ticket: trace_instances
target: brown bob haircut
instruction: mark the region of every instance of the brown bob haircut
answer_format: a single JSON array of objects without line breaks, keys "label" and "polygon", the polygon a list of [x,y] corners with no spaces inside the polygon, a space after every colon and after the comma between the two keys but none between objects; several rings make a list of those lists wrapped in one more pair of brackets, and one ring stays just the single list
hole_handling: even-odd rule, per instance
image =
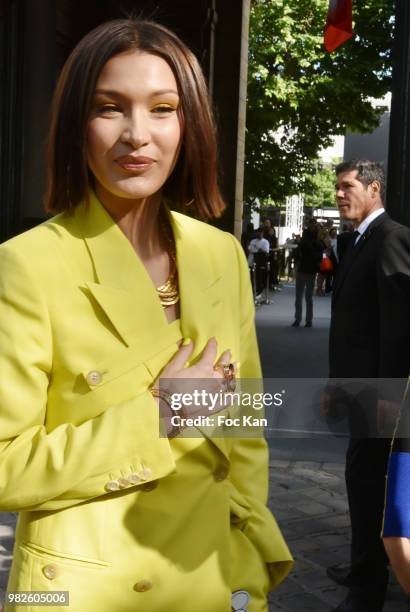
[{"label": "brown bob haircut", "polygon": [[218,217],[223,213],[225,205],[218,186],[216,130],[204,77],[196,57],[178,37],[165,27],[148,20],[118,19],[102,24],[87,34],[73,50],[61,72],[53,99],[51,124],[48,142],[48,188],[45,199],[46,210],[53,213],[69,210],[88,197],[93,178],[87,164],[87,148],[86,135],[88,121],[92,111],[93,97],[100,72],[109,59],[120,53],[136,51],[157,55],[165,60],[173,71],[178,86],[180,99],[179,112],[184,129],[181,150],[175,168],[163,187],[163,195],[173,208],[185,212],[187,206],[192,204],[190,211],[201,219],[206,220]]}]

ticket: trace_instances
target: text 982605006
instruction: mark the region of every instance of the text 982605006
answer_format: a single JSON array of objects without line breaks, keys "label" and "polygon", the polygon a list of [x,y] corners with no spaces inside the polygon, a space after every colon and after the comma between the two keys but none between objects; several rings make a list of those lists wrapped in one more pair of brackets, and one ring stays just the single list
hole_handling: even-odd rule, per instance
[{"label": "text 982605006", "polygon": [[69,606],[69,591],[8,591],[5,595],[5,604],[10,605],[29,606],[34,604],[38,606],[44,605],[45,606]]}]

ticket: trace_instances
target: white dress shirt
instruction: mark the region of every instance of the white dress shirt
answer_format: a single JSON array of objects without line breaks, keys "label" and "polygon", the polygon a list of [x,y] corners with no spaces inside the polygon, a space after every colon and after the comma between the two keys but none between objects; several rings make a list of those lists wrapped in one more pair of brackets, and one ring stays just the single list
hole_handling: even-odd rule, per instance
[{"label": "white dress shirt", "polygon": [[385,208],[379,208],[366,217],[356,229],[359,233],[356,238],[355,243],[356,245],[371,223],[379,216],[385,212]]}]

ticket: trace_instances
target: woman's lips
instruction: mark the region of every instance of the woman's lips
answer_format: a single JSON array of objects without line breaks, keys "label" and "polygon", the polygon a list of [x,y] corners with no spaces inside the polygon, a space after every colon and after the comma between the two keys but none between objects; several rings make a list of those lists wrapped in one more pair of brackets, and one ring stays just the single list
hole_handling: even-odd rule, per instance
[{"label": "woman's lips", "polygon": [[126,156],[117,159],[116,162],[120,167],[128,171],[135,172],[146,170],[150,168],[154,164],[154,160],[152,158],[144,157],[137,157],[133,158],[132,156]]}]

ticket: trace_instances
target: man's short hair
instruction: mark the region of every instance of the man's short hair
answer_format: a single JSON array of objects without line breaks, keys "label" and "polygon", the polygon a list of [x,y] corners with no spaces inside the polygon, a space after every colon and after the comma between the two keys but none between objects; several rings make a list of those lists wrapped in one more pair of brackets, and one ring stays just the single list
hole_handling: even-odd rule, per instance
[{"label": "man's short hair", "polygon": [[380,185],[380,193],[381,199],[384,203],[385,195],[385,185],[386,183],[384,167],[382,163],[365,159],[350,159],[352,160],[345,161],[337,165],[335,169],[336,175],[346,172],[357,170],[357,179],[366,187],[374,181],[378,181]]}]

